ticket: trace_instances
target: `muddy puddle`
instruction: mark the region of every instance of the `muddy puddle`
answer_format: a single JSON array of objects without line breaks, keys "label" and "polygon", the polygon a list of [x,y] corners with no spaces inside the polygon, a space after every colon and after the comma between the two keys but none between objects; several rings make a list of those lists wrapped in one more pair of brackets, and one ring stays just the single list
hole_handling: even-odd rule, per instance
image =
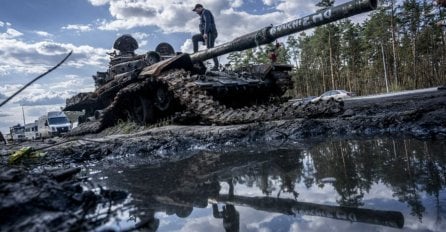
[{"label": "muddy puddle", "polygon": [[123,190],[129,194],[126,200],[112,210],[107,223],[97,227],[97,231],[119,231],[137,228],[146,231],[402,231],[442,231],[446,226],[446,155],[446,140],[425,141],[413,139],[375,138],[358,140],[330,140],[293,149],[280,149],[261,153],[262,147],[246,152],[220,153],[216,152],[202,152],[175,162],[161,163],[155,166],[144,164],[143,157],[132,157],[124,159],[115,159],[85,166],[83,174],[106,189]]}]

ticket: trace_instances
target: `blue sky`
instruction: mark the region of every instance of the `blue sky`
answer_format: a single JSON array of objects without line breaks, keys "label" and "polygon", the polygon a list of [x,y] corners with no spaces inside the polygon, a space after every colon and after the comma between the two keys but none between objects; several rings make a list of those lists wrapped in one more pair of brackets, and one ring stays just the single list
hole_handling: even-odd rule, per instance
[{"label": "blue sky", "polygon": [[[123,34],[131,34],[136,38],[140,46],[136,53],[143,53],[153,49],[161,42],[169,42],[177,51],[192,52],[191,36],[198,31],[198,16],[191,10],[198,1],[192,0],[16,0],[12,1],[2,0],[0,10],[0,100],[11,95],[26,83],[56,64],[72,49],[73,54],[66,63],[25,90],[7,104],[0,108],[0,131],[7,134],[11,125],[22,123],[22,105],[27,123],[32,122],[50,110],[57,110],[64,106],[65,99],[79,92],[94,91],[94,84],[91,76],[97,71],[106,71],[108,60],[107,52],[111,52],[113,43],[117,37]],[[223,43],[241,35],[272,24],[276,25],[300,17],[310,14],[316,10],[315,5],[319,0],[202,0],[202,4],[213,12],[219,32],[216,44]],[[337,0],[336,5],[347,1]]]}]

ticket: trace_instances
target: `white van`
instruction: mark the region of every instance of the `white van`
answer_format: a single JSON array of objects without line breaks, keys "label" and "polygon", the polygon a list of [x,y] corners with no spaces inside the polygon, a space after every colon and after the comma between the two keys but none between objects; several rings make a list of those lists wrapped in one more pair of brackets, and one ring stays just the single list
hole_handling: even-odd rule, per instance
[{"label": "white van", "polygon": [[37,123],[38,127],[39,135],[44,138],[56,136],[69,132],[72,128],[72,124],[64,113],[65,112],[58,111],[54,111],[52,112],[48,112],[47,115],[42,116],[38,119]]},{"label": "white van", "polygon": [[25,139],[25,127],[20,125],[21,124],[18,124],[10,128],[10,136],[13,141],[24,141]]},{"label": "white van", "polygon": [[31,123],[25,124],[25,136],[27,140],[34,140],[40,138],[40,135],[38,131],[37,121],[33,122],[35,123]]}]

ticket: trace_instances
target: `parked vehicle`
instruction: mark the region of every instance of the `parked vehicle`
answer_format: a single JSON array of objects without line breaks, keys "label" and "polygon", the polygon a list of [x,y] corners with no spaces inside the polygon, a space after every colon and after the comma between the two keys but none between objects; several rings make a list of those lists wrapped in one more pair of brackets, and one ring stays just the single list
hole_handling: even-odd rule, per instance
[{"label": "parked vehicle", "polygon": [[49,132],[47,124],[47,120],[48,116],[46,115],[42,115],[44,116],[39,117],[37,121],[38,131],[39,137],[42,138],[48,138],[49,136]]},{"label": "parked vehicle", "polygon": [[56,136],[67,133],[67,132],[71,131],[72,127],[72,125],[70,121],[63,111],[54,111],[52,112],[48,112],[47,115],[42,116],[38,119],[37,123],[39,134],[40,136],[44,138]]},{"label": "parked vehicle", "polygon": [[20,124],[17,124],[17,125],[10,127],[10,135],[12,140],[15,141],[24,141],[25,139],[25,127]]},{"label": "parked vehicle", "polygon": [[356,96],[356,94],[352,92],[349,92],[345,90],[332,90],[324,93],[318,97],[315,98],[310,101],[313,102],[317,102],[321,100],[328,100],[332,99],[336,100],[340,100],[351,97]]},{"label": "parked vehicle", "polygon": [[317,97],[315,96],[308,96],[306,97],[294,99],[288,100],[294,103],[293,104],[309,103],[307,102],[309,102],[315,98]]},{"label": "parked vehicle", "polygon": [[40,138],[40,133],[39,135],[37,121],[33,122],[35,123],[31,123],[25,124],[25,138],[28,140],[34,140]]}]

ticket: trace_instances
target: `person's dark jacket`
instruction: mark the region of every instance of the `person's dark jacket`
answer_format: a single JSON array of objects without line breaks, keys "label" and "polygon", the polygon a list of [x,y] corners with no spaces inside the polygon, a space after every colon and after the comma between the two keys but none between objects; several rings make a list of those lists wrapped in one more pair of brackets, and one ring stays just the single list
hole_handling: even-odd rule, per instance
[{"label": "person's dark jacket", "polygon": [[212,14],[209,10],[205,9],[204,8],[201,14],[199,27],[201,35],[202,34],[217,34],[217,31],[213,15]]}]

